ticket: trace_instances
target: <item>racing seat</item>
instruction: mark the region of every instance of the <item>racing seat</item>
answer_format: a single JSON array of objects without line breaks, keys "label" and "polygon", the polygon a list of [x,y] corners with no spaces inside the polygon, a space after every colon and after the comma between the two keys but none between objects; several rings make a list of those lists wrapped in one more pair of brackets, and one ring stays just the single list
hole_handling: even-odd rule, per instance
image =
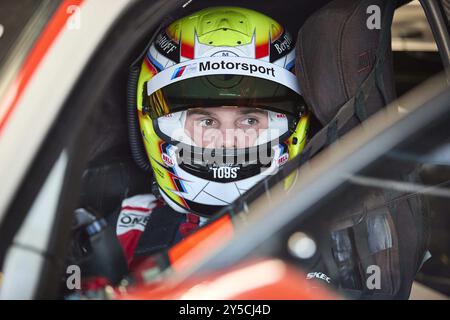
[{"label": "racing seat", "polygon": [[[338,142],[338,138],[361,123],[395,99],[390,30],[396,1],[388,0],[334,0],[309,17],[298,33],[297,45],[296,73],[305,101],[323,127],[307,144],[299,163],[304,163],[326,146]],[[426,229],[426,213],[421,196],[416,196],[392,205],[393,200],[398,196],[397,192],[361,188],[361,194],[351,196],[353,203],[343,212],[338,213],[335,217],[340,223],[332,221],[328,227],[331,247],[327,256],[323,257],[330,277],[339,279],[338,288],[352,298],[373,299],[408,298],[414,276],[420,267],[425,254],[428,236]],[[366,286],[368,277],[367,268],[374,265],[379,266],[381,271],[381,288],[373,290]],[[418,169],[412,166],[403,168],[393,179],[413,182],[418,180]],[[380,13],[380,29],[372,29],[367,26],[372,22],[369,8]]]},{"label": "racing seat", "polygon": [[369,16],[365,10],[372,5],[384,9],[386,1],[381,0],[373,1],[359,1],[339,0],[333,1],[311,16],[302,27],[297,37],[297,62],[296,69],[299,83],[308,106],[313,110],[314,114],[323,125],[331,123],[338,112],[345,103],[360,93],[361,87],[374,69],[378,56],[383,55],[376,75],[383,84],[383,88],[379,87],[368,86],[365,110],[356,110],[351,120],[343,126],[340,135],[358,124],[396,98],[394,83],[392,60],[392,52],[390,48],[390,34],[386,34],[386,43],[380,43],[381,29],[370,29],[367,27]]}]

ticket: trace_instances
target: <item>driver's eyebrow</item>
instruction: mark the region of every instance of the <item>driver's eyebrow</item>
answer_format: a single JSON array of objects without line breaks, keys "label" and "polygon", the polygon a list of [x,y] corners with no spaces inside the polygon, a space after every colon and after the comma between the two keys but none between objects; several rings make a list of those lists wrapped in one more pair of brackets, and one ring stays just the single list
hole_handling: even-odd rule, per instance
[{"label": "driver's eyebrow", "polygon": [[264,115],[268,114],[267,113],[267,111],[262,109],[256,108],[243,108],[239,110],[239,113],[243,115],[254,113],[260,113]]},{"label": "driver's eyebrow", "polygon": [[[265,115],[267,115],[267,111],[257,108],[235,107],[236,111],[241,115],[245,115],[253,113],[259,113]],[[215,116],[215,113],[208,110],[209,109],[201,108],[195,108],[197,109],[192,109],[188,110],[188,115],[200,115],[211,116]]]},{"label": "driver's eyebrow", "polygon": [[192,110],[188,110],[188,115],[197,115],[195,114],[199,115],[212,116],[213,114],[211,112],[207,111],[204,109],[190,109]]}]

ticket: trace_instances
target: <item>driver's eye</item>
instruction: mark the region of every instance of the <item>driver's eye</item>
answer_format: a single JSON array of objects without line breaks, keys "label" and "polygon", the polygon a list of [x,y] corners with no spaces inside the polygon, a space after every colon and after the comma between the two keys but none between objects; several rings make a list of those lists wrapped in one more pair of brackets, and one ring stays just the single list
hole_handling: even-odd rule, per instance
[{"label": "driver's eye", "polygon": [[260,122],[255,118],[247,118],[241,121],[241,125],[248,126],[253,126],[258,124]]},{"label": "driver's eye", "polygon": [[208,118],[207,119],[203,119],[199,121],[200,126],[205,127],[211,127],[215,125],[216,124],[215,120]]}]

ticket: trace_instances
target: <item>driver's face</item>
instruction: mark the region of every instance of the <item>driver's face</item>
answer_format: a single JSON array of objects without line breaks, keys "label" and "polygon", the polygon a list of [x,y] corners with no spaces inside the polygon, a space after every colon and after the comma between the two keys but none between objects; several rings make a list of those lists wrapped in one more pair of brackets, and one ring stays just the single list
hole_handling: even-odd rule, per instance
[{"label": "driver's face", "polygon": [[254,108],[226,106],[228,107],[195,108],[188,111],[185,124],[185,129],[187,133],[197,146],[208,148],[243,148],[253,146],[258,136],[260,131],[268,128],[268,112],[260,109]]}]

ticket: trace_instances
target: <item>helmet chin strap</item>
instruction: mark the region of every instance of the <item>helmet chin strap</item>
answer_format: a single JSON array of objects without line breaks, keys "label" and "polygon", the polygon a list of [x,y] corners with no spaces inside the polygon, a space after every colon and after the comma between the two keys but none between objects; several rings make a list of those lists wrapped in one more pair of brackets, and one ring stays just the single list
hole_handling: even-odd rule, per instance
[{"label": "helmet chin strap", "polygon": [[157,199],[161,199],[163,198],[158,186],[157,182],[153,174],[151,177],[151,192]]}]

